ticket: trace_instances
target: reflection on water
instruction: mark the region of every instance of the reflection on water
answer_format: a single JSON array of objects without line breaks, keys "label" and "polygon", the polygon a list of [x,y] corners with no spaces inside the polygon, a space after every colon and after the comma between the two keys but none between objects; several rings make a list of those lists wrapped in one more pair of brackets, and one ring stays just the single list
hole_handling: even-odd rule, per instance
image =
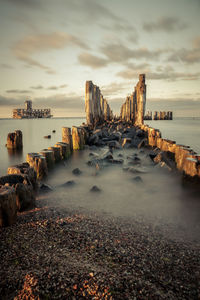
[{"label": "reflection on water", "polygon": [[15,158],[21,159],[23,156],[23,149],[11,149],[7,148],[8,154],[8,155],[10,158],[11,161],[14,157]]}]

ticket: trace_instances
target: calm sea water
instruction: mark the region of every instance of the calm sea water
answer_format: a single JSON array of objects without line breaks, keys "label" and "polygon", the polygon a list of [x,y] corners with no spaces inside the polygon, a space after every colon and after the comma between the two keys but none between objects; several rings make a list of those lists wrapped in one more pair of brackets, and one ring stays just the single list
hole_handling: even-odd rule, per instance
[{"label": "calm sea water", "polygon": [[177,142],[177,144],[182,144],[188,146],[189,146],[195,151],[200,154],[200,118],[194,118],[196,119],[189,118],[185,118],[183,119],[176,119],[171,121],[167,120],[157,121],[145,121],[145,123],[154,128],[160,129],[160,130],[162,134],[162,138],[167,138]]},{"label": "calm sea water", "polygon": [[[43,149],[54,145],[56,142],[61,141],[62,131],[62,127],[78,126],[84,122],[84,118],[55,118],[51,119],[24,119],[20,120],[10,119],[0,119],[0,175],[6,174],[7,167],[24,161],[26,160],[26,154],[30,152],[37,152]],[[200,154],[200,119],[177,119],[172,121],[145,121],[145,123],[155,128],[161,129],[162,137],[171,139],[180,144],[188,145]],[[22,152],[14,155],[5,147],[8,133],[15,130],[22,130],[23,134],[23,144],[24,144]],[[44,136],[51,134],[51,139],[45,139]],[[52,130],[56,130],[56,133],[52,133]]]},{"label": "calm sea water", "polygon": [[[0,119],[0,175],[6,174],[8,166],[10,166],[22,162],[26,161],[26,154],[30,152],[38,152],[50,146],[54,146],[56,142],[62,141],[62,127],[72,127],[73,125],[78,126],[82,124],[86,120],[83,118],[53,118],[51,119],[4,119]],[[15,130],[21,130],[23,133],[23,149],[21,153],[12,154],[5,146],[7,139],[7,134]],[[51,135],[51,139],[45,139],[44,136],[47,135]],[[51,132],[56,129],[56,134]]]}]

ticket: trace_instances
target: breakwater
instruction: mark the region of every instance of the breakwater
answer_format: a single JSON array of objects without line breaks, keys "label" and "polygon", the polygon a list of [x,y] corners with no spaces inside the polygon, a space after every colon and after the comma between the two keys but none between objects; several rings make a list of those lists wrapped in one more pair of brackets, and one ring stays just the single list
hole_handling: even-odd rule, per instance
[{"label": "breakwater", "polygon": [[[14,223],[16,219],[17,211],[25,209],[34,205],[38,189],[42,188],[46,188],[44,184],[40,184],[48,175],[55,165],[61,161],[69,158],[73,151],[81,150],[87,147],[93,146],[98,147],[106,147],[106,153],[100,158],[91,160],[89,163],[97,169],[101,168],[102,162],[105,161],[110,164],[119,164],[123,165],[123,159],[113,157],[113,152],[115,149],[128,148],[135,148],[139,149],[143,147],[149,150],[148,156],[154,164],[166,168],[171,171],[178,171],[182,176],[183,182],[199,183],[200,175],[200,156],[188,147],[183,145],[178,145],[173,141],[162,139],[160,131],[143,124],[146,101],[146,93],[145,74],[139,75],[139,81],[131,98],[126,100],[121,109],[122,113],[120,118],[113,118],[113,115],[103,98],[98,87],[93,85],[91,81],[86,83],[86,94],[85,103],[87,124],[82,124],[82,126],[62,127],[62,141],[58,142],[52,146],[37,153],[28,153],[27,158],[25,163],[8,168],[8,175],[0,177],[0,226],[9,225]],[[133,166],[126,169],[135,173],[141,173],[146,171],[138,163],[139,159],[133,158]]]}]

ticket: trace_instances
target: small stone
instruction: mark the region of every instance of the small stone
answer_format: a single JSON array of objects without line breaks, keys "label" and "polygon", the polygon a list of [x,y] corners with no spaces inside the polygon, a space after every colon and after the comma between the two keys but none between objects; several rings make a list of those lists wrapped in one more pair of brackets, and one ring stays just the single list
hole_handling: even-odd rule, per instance
[{"label": "small stone", "polygon": [[141,182],[139,183],[143,182],[142,178],[139,176],[137,176],[132,179],[136,182]]},{"label": "small stone", "polygon": [[100,192],[101,190],[102,189],[98,188],[95,184],[90,190],[92,192]]},{"label": "small stone", "polygon": [[74,180],[70,180],[66,182],[59,186],[62,187],[71,187],[75,185],[76,184]]},{"label": "small stone", "polygon": [[44,138],[49,139],[51,138],[51,135],[46,135],[48,136],[44,136]]},{"label": "small stone", "polygon": [[40,192],[45,193],[53,191],[53,189],[50,185],[42,183],[41,184],[39,188]]},{"label": "small stone", "polygon": [[82,172],[79,168],[75,168],[72,172],[73,174],[77,176],[81,174]]}]

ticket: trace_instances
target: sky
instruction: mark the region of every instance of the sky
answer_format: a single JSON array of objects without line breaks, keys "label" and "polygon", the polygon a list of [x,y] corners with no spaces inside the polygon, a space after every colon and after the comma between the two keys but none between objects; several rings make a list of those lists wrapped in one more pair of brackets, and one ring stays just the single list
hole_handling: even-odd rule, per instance
[{"label": "sky", "polygon": [[147,110],[172,110],[177,117],[187,116],[200,118],[200,0],[83,0],[0,0],[0,35],[1,39],[0,54],[0,118],[7,118],[12,116],[12,108],[23,108],[25,100],[29,99],[33,100],[33,108],[51,108],[54,117],[68,117],[85,116],[84,106],[85,88],[85,80],[92,80],[94,84],[99,86],[103,95],[108,101],[115,114],[119,113],[120,107],[128,95],[132,93],[136,84],[140,73],[146,73],[147,95]]}]

